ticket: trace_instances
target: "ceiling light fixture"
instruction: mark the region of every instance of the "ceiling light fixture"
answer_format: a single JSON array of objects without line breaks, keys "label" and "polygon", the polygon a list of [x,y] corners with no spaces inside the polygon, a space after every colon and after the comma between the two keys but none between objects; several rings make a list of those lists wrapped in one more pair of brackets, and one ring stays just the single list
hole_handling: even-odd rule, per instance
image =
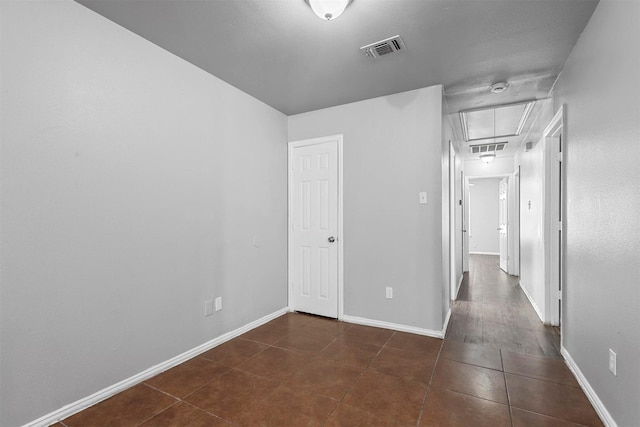
[{"label": "ceiling light fixture", "polygon": [[327,21],[335,19],[341,15],[344,11],[347,6],[350,2],[350,0],[308,0],[308,4],[316,15],[320,18]]},{"label": "ceiling light fixture", "polygon": [[493,93],[501,93],[505,91],[509,86],[510,85],[506,82],[499,82],[492,84],[490,87],[490,91]]},{"label": "ceiling light fixture", "polygon": [[487,152],[489,153],[484,153],[479,156],[481,160],[485,163],[490,163],[496,156],[494,152]]}]

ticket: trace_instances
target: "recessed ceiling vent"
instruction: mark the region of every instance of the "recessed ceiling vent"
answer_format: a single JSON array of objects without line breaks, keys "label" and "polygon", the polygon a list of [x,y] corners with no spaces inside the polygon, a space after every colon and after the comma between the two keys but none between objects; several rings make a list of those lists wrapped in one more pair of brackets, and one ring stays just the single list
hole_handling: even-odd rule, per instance
[{"label": "recessed ceiling vent", "polygon": [[374,59],[390,54],[406,50],[406,47],[403,40],[399,35],[394,36],[362,47],[359,49],[368,57]]},{"label": "recessed ceiling vent", "polygon": [[476,154],[487,153],[491,152],[502,151],[508,142],[500,142],[496,143],[487,144],[471,145],[470,147],[471,153]]}]

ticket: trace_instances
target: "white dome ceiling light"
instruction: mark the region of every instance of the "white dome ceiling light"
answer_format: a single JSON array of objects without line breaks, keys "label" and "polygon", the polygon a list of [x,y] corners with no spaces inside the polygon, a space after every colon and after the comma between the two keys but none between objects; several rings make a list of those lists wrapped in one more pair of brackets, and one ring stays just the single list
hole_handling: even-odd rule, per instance
[{"label": "white dome ceiling light", "polygon": [[316,15],[320,18],[327,21],[335,19],[341,15],[351,0],[308,0],[308,4]]},{"label": "white dome ceiling light", "polygon": [[490,163],[496,156],[495,152],[488,152],[486,153],[480,154],[479,158],[485,163]]}]

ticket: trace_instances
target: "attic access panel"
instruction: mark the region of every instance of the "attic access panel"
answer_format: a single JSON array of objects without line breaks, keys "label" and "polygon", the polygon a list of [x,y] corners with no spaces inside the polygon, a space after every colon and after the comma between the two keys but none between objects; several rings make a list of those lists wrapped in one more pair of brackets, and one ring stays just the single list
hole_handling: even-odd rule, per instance
[{"label": "attic access panel", "polygon": [[464,138],[466,142],[484,140],[489,139],[502,138],[520,135],[523,129],[529,115],[535,103],[535,100],[526,102],[497,106],[487,107],[479,109],[461,111],[459,114]]}]

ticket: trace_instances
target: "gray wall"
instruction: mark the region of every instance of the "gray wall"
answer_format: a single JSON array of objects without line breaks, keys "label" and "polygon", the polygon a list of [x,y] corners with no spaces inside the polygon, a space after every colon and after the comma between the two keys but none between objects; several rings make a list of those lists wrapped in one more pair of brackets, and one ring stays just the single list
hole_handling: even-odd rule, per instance
[{"label": "gray wall", "polygon": [[[443,299],[442,216],[442,175],[441,86],[426,88],[297,115],[289,116],[289,140],[294,141],[335,134],[344,134],[344,309],[346,315],[441,331],[443,323],[442,303]],[[417,204],[419,191],[428,192],[428,205]],[[385,286],[394,286],[394,299],[385,299]]]},{"label": "gray wall", "polygon": [[[640,424],[640,285],[640,170],[637,163],[640,158],[640,52],[640,2],[603,0],[599,4],[564,68],[553,92],[556,110],[563,104],[567,105],[565,158],[566,180],[566,267],[563,328],[564,345],[619,426],[634,426]],[[618,353],[618,374],[614,377],[608,370],[608,348]]]},{"label": "gray wall", "polygon": [[[28,422],[279,309],[287,306],[287,233],[286,116],[72,1],[16,2],[2,0],[1,137],[1,281],[0,426],[15,426]],[[205,319],[204,300],[222,295],[225,309]],[[254,235],[263,243],[259,248],[252,244]]]}]

